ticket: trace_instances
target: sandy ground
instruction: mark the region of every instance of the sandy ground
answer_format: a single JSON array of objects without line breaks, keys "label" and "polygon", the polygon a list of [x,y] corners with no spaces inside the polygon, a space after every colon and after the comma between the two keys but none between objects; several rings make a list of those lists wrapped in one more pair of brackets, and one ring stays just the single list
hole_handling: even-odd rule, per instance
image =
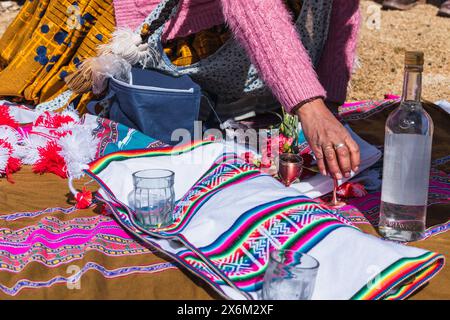
[{"label": "sandy ground", "polygon": [[348,100],[372,99],[381,97],[385,93],[401,93],[403,77],[403,62],[405,50],[424,50],[426,62],[424,73],[423,90],[423,97],[431,101],[443,99],[450,100],[450,18],[436,17],[438,8],[430,4],[419,5],[409,11],[402,12],[396,11],[380,11],[381,6],[372,1],[361,1],[361,7],[363,18],[358,54],[361,67],[357,70],[352,80]]},{"label": "sandy ground", "polygon": [[[405,12],[380,10],[380,5],[373,1],[367,1],[361,0],[361,7],[363,18],[359,48],[359,60],[360,68],[356,72],[352,80],[348,100],[357,100],[382,98],[384,93],[401,93],[403,70],[403,59],[405,50],[423,50],[426,55],[426,64],[424,77],[423,92],[424,98],[433,101],[443,99],[450,100],[450,18],[442,18],[436,16],[438,8],[430,4],[417,5],[414,9]],[[15,16],[16,12],[0,12],[0,34],[2,34],[9,23]]]}]

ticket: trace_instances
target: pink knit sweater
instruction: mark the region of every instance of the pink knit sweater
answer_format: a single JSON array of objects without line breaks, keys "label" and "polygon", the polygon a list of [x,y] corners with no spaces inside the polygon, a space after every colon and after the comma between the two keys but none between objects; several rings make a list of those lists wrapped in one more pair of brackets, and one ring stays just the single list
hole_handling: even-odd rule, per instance
[{"label": "pink knit sweater", "polygon": [[[244,47],[266,83],[280,102],[289,111],[302,102],[317,97],[322,97],[334,102],[341,103],[345,101],[355,54],[360,21],[359,0],[334,0],[329,35],[318,70],[315,70],[293,24],[292,17],[287,10],[282,0],[182,0],[181,9],[175,20],[169,23],[165,33],[166,38],[182,37],[226,22],[232,29],[236,38]],[[136,28],[161,0],[114,0],[117,25]]]}]

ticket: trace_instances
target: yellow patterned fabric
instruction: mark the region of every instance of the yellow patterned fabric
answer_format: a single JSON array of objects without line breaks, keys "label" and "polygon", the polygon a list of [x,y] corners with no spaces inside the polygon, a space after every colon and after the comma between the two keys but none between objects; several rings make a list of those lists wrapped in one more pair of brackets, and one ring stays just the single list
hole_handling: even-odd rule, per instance
[{"label": "yellow patterned fabric", "polygon": [[[99,44],[108,42],[115,27],[114,10],[112,0],[69,0],[28,0],[0,40],[0,97],[12,99],[18,101],[36,104],[50,100],[67,90],[64,80],[65,76],[76,69],[77,65],[86,58],[96,55],[96,49]],[[74,95],[70,100],[79,102],[78,107],[80,112],[84,112],[84,105],[89,99],[89,95],[79,96]]]}]

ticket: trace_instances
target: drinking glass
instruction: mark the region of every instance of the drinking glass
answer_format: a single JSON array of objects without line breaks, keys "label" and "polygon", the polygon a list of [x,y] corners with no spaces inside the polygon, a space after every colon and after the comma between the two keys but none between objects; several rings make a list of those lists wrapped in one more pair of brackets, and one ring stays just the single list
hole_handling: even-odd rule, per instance
[{"label": "drinking glass", "polygon": [[303,166],[303,161],[302,157],[296,154],[290,153],[284,153],[279,156],[279,162],[278,173],[281,180],[284,184],[288,187],[299,178],[302,172]]},{"label": "drinking glass", "polygon": [[174,172],[169,170],[155,169],[136,172],[133,174],[134,192],[134,200],[135,218],[143,227],[152,229],[166,226],[173,222],[174,195]]},{"label": "drinking glass", "polygon": [[311,256],[303,253],[287,250],[277,250],[270,253],[269,264],[264,277],[262,294],[263,300],[310,300],[314,290],[319,264],[317,260]]}]

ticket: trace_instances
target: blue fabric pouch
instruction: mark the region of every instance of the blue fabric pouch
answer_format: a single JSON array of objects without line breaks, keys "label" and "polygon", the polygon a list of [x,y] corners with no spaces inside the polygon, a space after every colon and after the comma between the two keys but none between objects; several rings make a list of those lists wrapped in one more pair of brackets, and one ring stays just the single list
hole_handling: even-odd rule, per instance
[{"label": "blue fabric pouch", "polygon": [[[179,142],[171,140],[172,134],[176,129],[185,129],[194,137],[194,122],[198,119],[202,93],[200,87],[187,75],[176,77],[153,70],[132,68],[129,83],[113,78],[109,80],[108,92],[102,101],[108,102],[109,108],[109,119],[138,130],[151,137],[171,145]],[[95,115],[94,107],[100,101],[89,103],[88,110]]]}]

